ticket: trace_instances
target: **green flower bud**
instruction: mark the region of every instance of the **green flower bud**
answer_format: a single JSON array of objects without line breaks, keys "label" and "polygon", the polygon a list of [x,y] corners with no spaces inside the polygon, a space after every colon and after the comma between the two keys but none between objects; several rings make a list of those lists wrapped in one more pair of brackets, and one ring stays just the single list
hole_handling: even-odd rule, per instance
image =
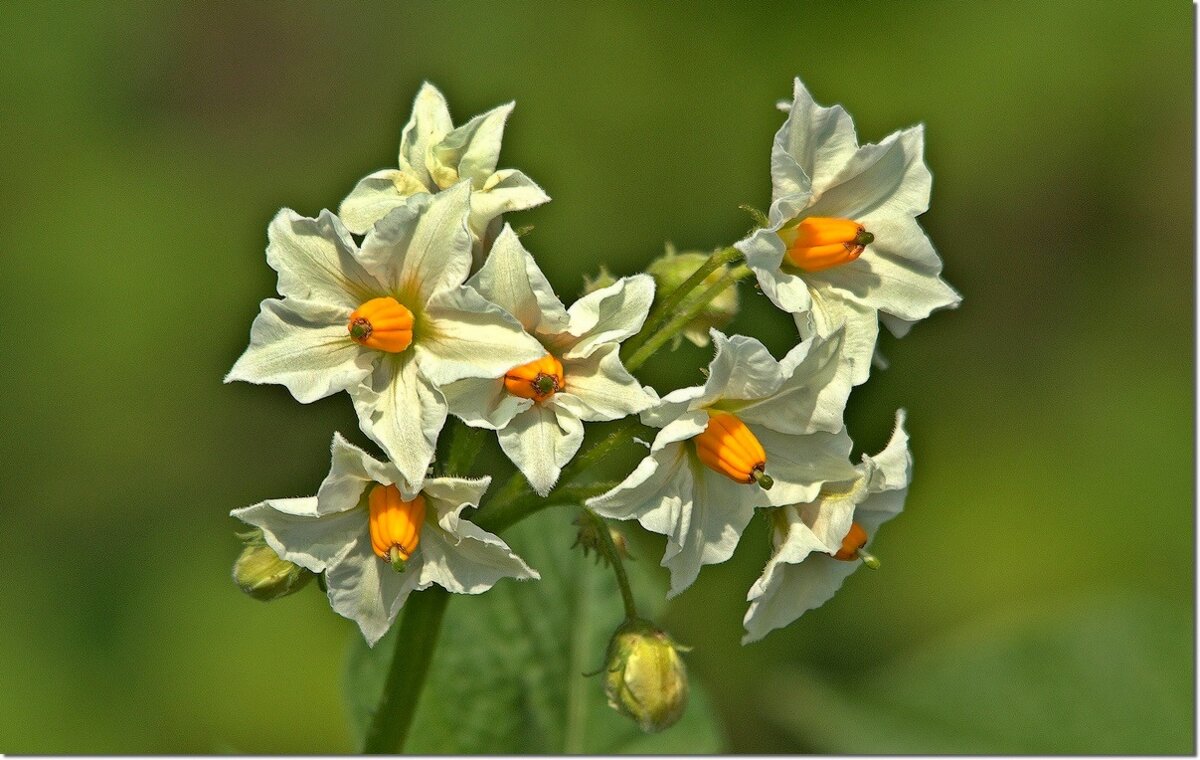
[{"label": "green flower bud", "polygon": [[243,592],[261,601],[270,601],[293,593],[304,587],[313,577],[313,573],[281,558],[265,542],[260,531],[241,535],[245,544],[242,552],[234,563],[232,575],[234,581]]},{"label": "green flower bud", "polygon": [[[654,278],[656,284],[655,307],[666,296],[675,290],[703,264],[709,259],[710,254],[697,251],[677,253],[671,244],[667,244],[665,255],[651,263],[646,271]],[[723,328],[736,316],[739,308],[739,295],[736,287],[728,287],[718,295],[684,328],[681,335],[701,348],[709,344],[708,332],[710,327]],[[697,294],[714,284],[728,272],[729,268],[726,264],[710,273],[691,295]],[[677,348],[680,341],[680,335],[673,337],[672,348]]]},{"label": "green flower bud", "polygon": [[602,265],[594,279],[584,275],[584,287],[583,294],[586,295],[595,291],[613,284],[618,280]]},{"label": "green flower bud", "polygon": [[676,723],[682,715],[686,706],[688,691],[686,670],[679,654],[681,648],[664,632],[645,620],[633,619],[625,622],[616,630],[609,644],[606,660],[605,690],[610,706],[634,720],[647,733],[658,732]]}]

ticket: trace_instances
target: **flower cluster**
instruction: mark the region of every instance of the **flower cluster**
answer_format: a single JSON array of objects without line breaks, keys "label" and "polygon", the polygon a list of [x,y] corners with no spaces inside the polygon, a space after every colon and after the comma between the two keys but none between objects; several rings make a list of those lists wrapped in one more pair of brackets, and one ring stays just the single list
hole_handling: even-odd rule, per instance
[{"label": "flower cluster", "polygon": [[[671,597],[693,584],[702,566],[729,560],[755,513],[770,525],[773,552],[748,595],[745,641],[754,641],[824,602],[859,564],[879,564],[865,549],[880,524],[902,509],[912,467],[902,410],[887,448],[855,465],[842,415],[853,388],[869,379],[881,322],[899,337],[935,309],[957,306],[960,296],[940,278],[941,262],[916,220],[928,207],[930,183],[919,126],[861,146],[845,110],[818,106],[799,80],[771,150],[772,203],[746,238],[713,253],[669,253],[641,274],[615,279],[605,273],[570,307],[562,302],[504,216],[550,200],[523,172],[496,168],[510,103],[454,127],[443,95],[431,85],[422,86],[401,137],[398,166],[362,178],[334,213],[308,218],[285,208],[269,225],[266,261],[278,274],[278,297],[263,300],[245,351],[225,379],[284,385],[303,404],[346,390],[362,430],[386,455],[379,461],[335,434],[330,473],[313,497],[268,500],[232,513],[255,528],[252,559],[239,564],[238,583],[262,599],[289,593],[317,573],[335,611],[354,620],[372,645],[387,631],[410,594],[435,584],[455,593],[479,594],[503,578],[536,579],[539,575],[482,524],[504,509],[512,520],[520,501],[561,494],[570,481],[585,480],[568,501],[583,507],[598,552],[619,566],[602,520],[632,520],[665,537]],[[580,453],[586,422],[609,422],[632,416],[656,432],[643,460],[614,487],[586,488],[590,466],[602,452]],[[523,479],[485,499],[492,478],[465,479],[469,461],[452,470],[434,454],[449,418],[463,435],[492,431]],[[756,338],[720,332],[736,318],[739,302],[734,283],[752,275],[771,302],[795,321],[797,344],[778,360]],[[681,337],[715,348],[702,384],[660,395],[633,374],[652,354]],[[663,703],[654,717],[634,716],[649,727],[670,724],[681,705]],[[682,664],[669,646],[663,672],[682,674]],[[627,595],[627,621],[639,620]]]}]

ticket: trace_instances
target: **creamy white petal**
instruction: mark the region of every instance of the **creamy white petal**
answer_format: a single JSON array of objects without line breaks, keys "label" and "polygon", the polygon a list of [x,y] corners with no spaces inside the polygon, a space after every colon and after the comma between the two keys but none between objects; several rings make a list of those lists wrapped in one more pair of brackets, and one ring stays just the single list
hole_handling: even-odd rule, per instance
[{"label": "creamy white petal", "polygon": [[686,517],[678,522],[668,537],[667,547],[661,564],[670,570],[670,588],[666,598],[673,598],[692,584],[698,575],[702,565],[722,563],[732,555],[746,526],[753,516],[753,511],[763,492],[756,486],[736,483],[699,465],[693,464],[691,495],[684,495],[681,511]]},{"label": "creamy white petal", "polygon": [[549,403],[536,404],[516,415],[506,427],[499,431],[498,437],[501,448],[522,473],[539,495],[546,496],[557,481],[562,469],[578,451],[583,439],[583,426],[579,419],[565,409],[555,408]]},{"label": "creamy white petal", "polygon": [[[858,560],[850,562],[837,560],[827,554],[814,551],[806,560],[796,563],[771,560],[761,577],[752,588],[748,598],[751,602],[743,622],[748,633],[742,639],[743,644],[759,640],[772,630],[788,625],[807,611],[822,605],[833,596],[845,580],[861,564]],[[804,551],[801,546],[796,553]]]},{"label": "creamy white petal", "polygon": [[474,117],[465,124],[450,131],[431,151],[431,173],[441,186],[445,187],[456,183],[460,179],[469,179],[476,190],[482,189],[484,182],[494,173],[498,159],[506,120],[515,105],[511,102]]},{"label": "creamy white petal", "polygon": [[249,346],[224,379],[225,382],[242,381],[259,384],[272,383],[284,385],[299,402],[308,403],[356,385],[369,375],[379,353],[362,347],[351,340],[346,327],[350,312],[348,308],[288,298],[284,300],[266,299],[261,303],[260,312],[253,322]]},{"label": "creamy white petal", "polygon": [[808,340],[815,337],[828,338],[842,331],[841,353],[845,363],[849,365],[849,374],[853,385],[858,385],[866,381],[874,364],[877,351],[879,313],[873,308],[846,297],[823,282],[816,282],[810,291],[814,307],[806,314],[794,316],[801,339]]},{"label": "creamy white petal", "polygon": [[452,477],[428,478],[421,490],[427,501],[427,520],[432,519],[444,530],[454,534],[459,530],[460,514],[465,508],[478,506],[491,482],[490,476],[475,479]]},{"label": "creamy white petal", "polygon": [[584,359],[563,359],[565,391],[556,395],[556,401],[571,408],[577,416],[586,421],[606,421],[619,419],[632,414],[636,414],[650,407],[657,400],[624,367],[619,356],[619,344],[611,343],[601,346]]},{"label": "creamy white petal", "polygon": [[427,468],[433,458],[437,439],[446,417],[447,409],[444,399],[418,369],[418,361],[411,351],[385,356],[367,381],[350,389],[361,430],[383,448],[411,488],[419,489],[424,481]]},{"label": "creamy white petal", "polygon": [[772,395],[780,388],[784,379],[781,366],[764,346],[756,339],[740,335],[729,337],[713,328],[710,332],[716,352],[708,367],[708,377],[704,385],[704,393],[691,404],[693,409],[723,401],[721,408],[740,408],[745,400],[763,399]]},{"label": "creamy white petal", "polygon": [[506,426],[514,416],[533,405],[534,401],[509,394],[502,378],[468,378],[440,386],[450,411],[470,426],[498,430]]},{"label": "creamy white petal", "polygon": [[775,197],[800,192],[821,193],[832,183],[839,170],[855,155],[858,145],[852,120],[841,106],[824,107],[817,105],[799,78],[794,81],[794,96],[787,118],[775,138],[772,154],[772,178]]},{"label": "creamy white petal", "polygon": [[587,500],[587,506],[602,516],[612,519],[625,520],[636,519],[648,530],[665,535],[672,534],[677,524],[686,519],[682,507],[685,497],[690,501],[692,486],[692,473],[687,463],[687,454],[684,443],[668,443],[653,451],[619,484],[602,495]]},{"label": "creamy white petal", "polygon": [[477,237],[482,237],[489,223],[502,214],[529,209],[542,204],[550,200],[549,196],[532,180],[521,171],[510,169],[503,169],[494,173],[484,182],[483,187],[472,195],[470,225],[473,232]]},{"label": "creamy white petal", "polygon": [[509,226],[505,225],[504,229],[496,239],[484,265],[467,283],[486,299],[508,312],[530,333],[537,334],[554,335],[567,329],[569,314],[532,257]]},{"label": "creamy white petal", "polygon": [[392,210],[404,204],[404,199],[416,193],[431,192],[429,188],[410,171],[399,169],[385,169],[373,173],[361,179],[339,206],[338,215],[348,229],[356,234],[365,234],[374,224]]},{"label": "creamy white petal", "polygon": [[230,514],[246,523],[260,528],[268,545],[282,558],[315,572],[322,572],[341,555],[347,552],[367,528],[368,515],[365,511],[353,509],[322,514],[319,510],[316,497],[268,500],[252,506],[233,510]]},{"label": "creamy white petal", "polygon": [[538,341],[524,331],[516,319],[468,286],[437,292],[427,303],[424,322],[414,341],[414,347],[420,359],[422,371],[433,384],[440,386],[468,377],[500,378],[508,370],[546,356],[546,350]]},{"label": "creamy white petal", "polygon": [[277,291],[283,296],[346,307],[352,310],[364,301],[381,294],[382,286],[357,260],[357,248],[339,219],[324,209],[316,219],[304,217],[289,209],[284,209],[276,214],[268,229],[269,242],[266,251],[267,263],[279,273]]},{"label": "creamy white petal", "polygon": [[683,413],[664,425],[655,438],[651,447],[651,451],[659,451],[671,444],[678,443],[697,436],[705,430],[710,422],[707,410],[702,409]]},{"label": "creamy white petal", "polygon": [[928,209],[932,177],[923,159],[923,126],[919,125],[891,134],[880,143],[864,145],[841,167],[824,190],[815,193],[807,215],[841,217],[859,220],[869,215],[904,216],[915,217]]},{"label": "creamy white petal", "polygon": [[398,572],[388,563],[376,556],[372,550],[368,532],[364,530],[362,535],[349,551],[326,571],[326,583],[331,606],[339,614],[355,622],[369,645],[373,646],[390,628],[410,593],[431,585],[422,579],[422,562],[419,549],[410,560],[405,572]]},{"label": "creamy white petal", "polygon": [[758,424],[750,424],[749,428],[763,447],[767,457],[766,471],[774,480],[774,485],[765,495],[763,501],[775,506],[781,506],[812,501],[818,496],[822,483],[851,480],[857,476],[857,471],[849,461],[852,442],[844,429],[835,433],[817,432],[806,435],[790,435],[777,432]]},{"label": "creamy white petal", "polygon": [[575,338],[562,355],[563,359],[585,358],[604,344],[623,341],[640,331],[653,301],[655,288],[653,278],[648,275],[643,274],[620,279],[615,283],[588,294],[574,303],[568,311],[570,321],[568,330]]},{"label": "creamy white petal", "polygon": [[695,404],[695,400],[701,397],[705,391],[704,386],[691,386],[672,391],[649,408],[641,413],[640,417],[643,424],[654,427],[662,428],[689,411]]},{"label": "creamy white petal", "polygon": [[427,167],[429,151],[454,129],[446,100],[440,91],[427,81],[422,86],[415,98],[410,119],[402,131],[399,153],[399,165],[401,169],[408,169],[432,190],[436,186]]},{"label": "creamy white petal", "polygon": [[318,510],[321,514],[352,509],[358,505],[365,490],[373,484],[396,485],[407,499],[411,499],[416,492],[408,487],[400,473],[394,465],[378,461],[360,448],[350,443],[339,433],[335,433],[331,447],[331,470],[322,482],[317,492]]},{"label": "creamy white petal", "polygon": [[407,197],[402,205],[393,210],[375,224],[364,240],[359,256],[365,267],[376,275],[399,300],[415,312],[437,291],[458,286],[465,280],[471,264],[471,236],[466,226],[470,190],[469,183],[464,182],[436,195],[420,194]]},{"label": "creamy white petal", "polygon": [[735,247],[746,257],[746,266],[754,272],[761,290],[780,309],[789,313],[807,313],[812,306],[807,283],[801,276],[782,270],[781,266],[786,247],[774,228],[764,228],[755,231],[748,237],[736,243]]},{"label": "creamy white petal", "polygon": [[827,339],[815,337],[793,348],[778,365],[777,371],[784,379],[768,392],[743,396],[751,400],[735,403],[723,402],[721,407],[737,414],[743,422],[760,424],[778,432],[799,435],[822,430],[834,433],[843,427],[843,414],[851,387],[851,368],[842,353],[842,334],[840,330]]}]

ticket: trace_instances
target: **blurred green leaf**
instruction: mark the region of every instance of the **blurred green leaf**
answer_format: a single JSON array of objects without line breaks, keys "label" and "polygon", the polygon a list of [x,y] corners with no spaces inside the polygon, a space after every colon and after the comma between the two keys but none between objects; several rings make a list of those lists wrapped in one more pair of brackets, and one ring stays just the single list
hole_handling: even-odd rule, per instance
[{"label": "blurred green leaf", "polygon": [[[505,539],[543,578],[532,582],[502,581],[483,596],[455,597],[447,611],[440,639],[405,751],[423,754],[519,753],[656,754],[718,753],[725,747],[708,699],[692,675],[690,702],[681,722],[661,733],[649,736],[607,705],[600,676],[584,677],[601,667],[609,638],[624,617],[619,593],[611,571],[570,549],[576,533],[568,511],[552,510],[530,518],[505,533]],[[353,730],[359,739],[378,697],[400,626],[396,625],[372,650],[355,634],[347,666],[346,693]],[[656,618],[663,605],[663,588],[645,561],[627,563],[641,615]]]},{"label": "blurred green leaf", "polygon": [[1017,623],[970,625],[944,640],[934,641],[854,682],[834,684],[811,672],[793,669],[765,692],[764,709],[782,727],[825,752],[921,754],[1190,754],[1194,753],[1192,616],[1189,607],[1126,597],[1079,600],[1066,609],[1030,614]]}]

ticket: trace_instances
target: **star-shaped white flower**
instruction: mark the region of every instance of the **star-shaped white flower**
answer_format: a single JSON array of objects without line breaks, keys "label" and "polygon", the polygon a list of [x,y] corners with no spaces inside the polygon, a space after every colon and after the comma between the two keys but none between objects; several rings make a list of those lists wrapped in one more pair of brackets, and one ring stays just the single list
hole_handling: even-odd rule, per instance
[{"label": "star-shaped white flower", "polygon": [[437,386],[467,377],[498,377],[513,366],[542,356],[543,350],[512,317],[463,285],[471,263],[471,238],[466,226],[470,187],[463,183],[437,196],[413,195],[372,229],[359,249],[338,219],[327,211],[312,220],[285,209],[276,216],[269,228],[268,263],[279,273],[277,289],[283,299],[265,299],[252,326],[250,344],[224,380],[284,384],[298,401],[307,403],[342,390],[350,391],[362,429],[383,447],[409,482],[420,486],[448,411]]},{"label": "star-shaped white flower", "polygon": [[464,508],[478,505],[491,479],[427,478],[419,491],[410,489],[399,470],[390,463],[379,462],[335,433],[332,444],[332,468],[314,497],[277,499],[231,511],[231,515],[262,530],[266,541],[281,558],[317,573],[324,572],[330,603],[336,612],[356,622],[368,643],[373,645],[387,632],[410,593],[437,584],[454,593],[479,594],[489,589],[501,578],[536,579],[540,576],[510,550],[504,541],[461,517]]},{"label": "star-shaped white flower", "polygon": [[545,496],[557,481],[562,468],[576,454],[583,440],[583,421],[610,421],[643,411],[656,401],[655,394],[642,386],[623,366],[618,353],[621,342],[641,330],[654,296],[654,281],[649,275],[630,276],[584,296],[568,310],[555,294],[540,269],[511,228],[506,226],[495,242],[486,262],[467,284],[489,301],[508,311],[545,348],[537,361],[511,366],[502,378],[490,379],[465,379],[443,387],[451,411],[471,426],[497,430],[501,447],[539,494]]},{"label": "star-shaped white flower", "polygon": [[828,339],[815,338],[798,346],[777,362],[758,340],[742,336],[728,337],[714,329],[711,333],[716,349],[705,385],[673,391],[641,416],[644,423],[660,428],[648,455],[622,483],[587,504],[605,518],[636,519],[647,529],[668,536],[663,563],[671,571],[670,597],[678,594],[695,580],[702,565],[724,562],[732,554],[755,507],[807,502],[817,497],[823,483],[851,478],[855,472],[848,460],[851,444],[841,420],[850,387],[849,368],[840,357],[840,332]]},{"label": "star-shaped white flower", "polygon": [[340,205],[339,214],[346,226],[355,234],[364,234],[391,210],[403,204],[405,198],[415,193],[437,193],[468,179],[472,187],[470,226],[475,240],[476,264],[480,263],[487,244],[497,233],[502,213],[532,208],[550,200],[541,188],[523,173],[512,169],[496,169],[506,120],[514,104],[509,103],[475,117],[462,126],[454,128],[445,98],[435,86],[425,82],[416,96],[410,120],[403,129],[399,153],[399,168],[376,171],[361,180]]},{"label": "star-shaped white flower", "polygon": [[923,125],[891,134],[880,143],[859,146],[852,121],[841,106],[819,107],[798,78],[792,104],[780,104],[789,113],[773,144],[771,166],[773,193],[768,225],[736,244],[757,277],[761,288],[778,307],[793,314],[802,337],[830,335],[841,323],[847,325],[844,349],[853,365],[855,385],[867,380],[881,319],[898,338],[935,309],[958,306],[962,297],[939,277],[943,264],[915,218],[927,210],[932,177],[923,159]]},{"label": "star-shaped white flower", "polygon": [[743,643],[759,640],[770,631],[787,625],[809,610],[820,606],[834,595],[845,579],[863,563],[863,549],[880,525],[898,514],[902,509],[911,477],[912,458],[908,448],[908,437],[903,427],[904,413],[902,409],[897,415],[896,425],[888,445],[876,456],[864,455],[854,477],[845,481],[825,484],[816,499],[783,507],[771,513],[773,553],[762,574],[749,591],[748,599],[751,603],[744,619],[746,633]]}]

